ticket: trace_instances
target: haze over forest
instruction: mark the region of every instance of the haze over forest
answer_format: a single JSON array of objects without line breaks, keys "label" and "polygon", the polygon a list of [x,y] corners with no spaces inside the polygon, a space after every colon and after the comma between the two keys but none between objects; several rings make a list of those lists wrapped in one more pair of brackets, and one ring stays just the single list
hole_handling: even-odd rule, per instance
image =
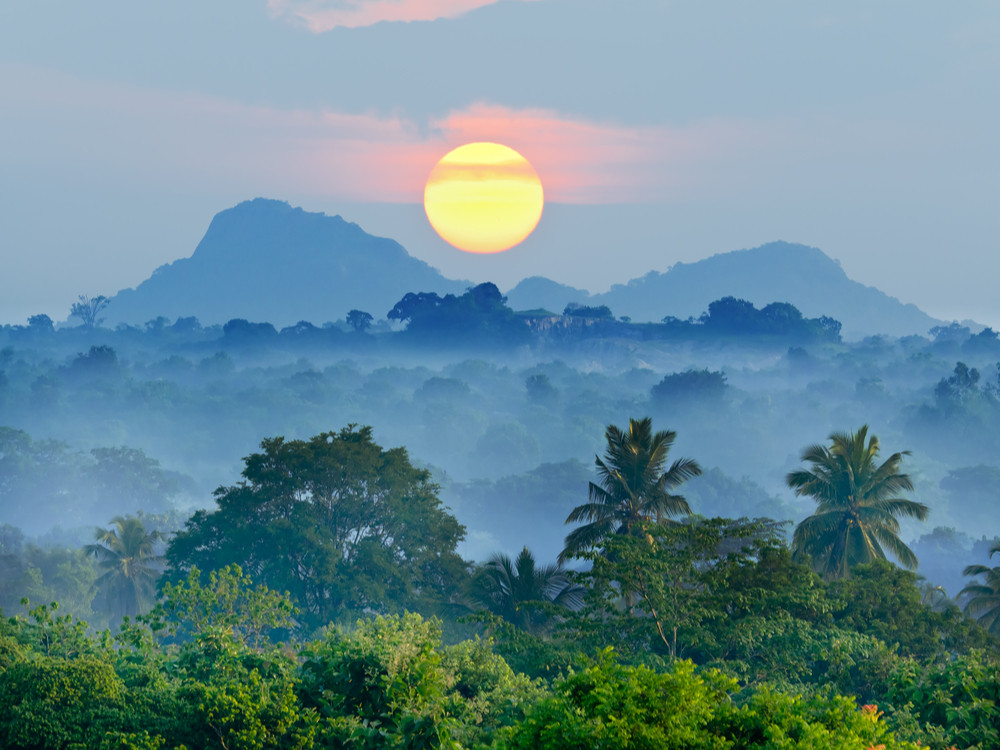
[{"label": "haze over forest", "polygon": [[[8,521],[35,535],[77,538],[115,513],[172,511],[179,520],[191,507],[209,507],[213,488],[236,480],[240,460],[267,437],[302,438],[351,423],[371,425],[381,444],[403,447],[441,483],[443,498],[469,530],[463,549],[475,559],[527,545],[545,558],[561,550],[565,515],[585,492],[606,426],[644,415],[678,433],[677,450],[710,468],[684,488],[697,514],[801,520],[811,508],[788,491],[783,476],[797,465],[800,450],[834,432],[869,423],[887,446],[914,451],[906,463],[917,484],[916,494],[933,509],[929,523],[905,525],[906,538],[929,547],[920,572],[954,593],[964,584],[959,571],[973,547],[1000,532],[990,508],[996,465],[1000,345],[993,330],[939,321],[850,279],[818,249],[782,243],[722,254],[592,296],[540,278],[527,279],[502,298],[494,286],[448,280],[389,239],[376,238],[344,219],[305,212],[282,202],[256,199],[219,213],[193,255],[156,270],[145,283],[111,297],[94,327],[33,317],[29,325],[4,327],[2,421],[7,430]],[[146,508],[129,500],[126,490],[93,489],[90,500],[75,504],[67,493],[92,450],[135,448],[170,473]],[[47,477],[47,489],[32,490],[22,464],[11,459],[16,429],[33,470]],[[448,312],[444,299],[473,300]],[[364,311],[371,319],[347,321],[349,310]]]},{"label": "haze over forest", "polygon": [[[656,680],[637,695],[694,695],[725,673],[724,701],[706,706],[701,731],[730,739],[755,732],[725,706],[832,737],[909,749],[908,740],[972,743],[991,734],[992,719],[940,718],[922,685],[942,663],[963,677],[963,704],[992,689],[993,621],[961,614],[970,597],[968,564],[984,573],[1000,537],[994,497],[1000,478],[1000,339],[993,329],[938,321],[850,278],[819,249],[779,242],[653,273],[596,297],[536,276],[510,290],[447,279],[392,240],[374,237],[348,221],[257,198],[218,214],[196,250],[111,298],[81,294],[66,322],[38,314],[0,331],[0,609],[13,617],[0,628],[0,683],[36,685],[38,670],[74,670],[69,685],[105,669],[118,698],[91,687],[43,731],[43,746],[97,736],[211,746],[250,731],[297,737],[303,747],[342,742],[378,721],[377,748],[396,736],[437,748],[443,736],[473,747],[542,747],[535,718],[580,680]],[[789,489],[811,446],[838,432],[865,439],[867,424],[911,497],[889,560],[915,555],[921,577],[885,562],[839,564],[835,552],[790,552],[790,535],[816,513],[815,497]],[[594,536],[566,521],[616,482],[601,463],[640,455],[615,449],[616,424],[634,441],[667,441],[672,490],[636,529]],[[22,687],[1,690],[0,741],[17,748],[55,699]],[[199,690],[228,695],[262,679],[251,663],[274,663],[259,705],[245,697],[208,709]],[[385,673],[434,680],[416,703],[387,702]],[[604,730],[576,709],[584,743],[596,743]],[[357,681],[334,677],[361,669],[368,699],[347,700]],[[791,700],[805,715],[774,714],[760,701]],[[119,562],[134,542],[144,549],[130,578]],[[634,720],[669,748],[660,718]],[[48,600],[91,626],[53,619]],[[287,695],[281,715],[267,702],[277,689]],[[132,681],[138,662],[159,681]],[[636,591],[634,604],[622,604],[621,587]],[[216,719],[237,705],[243,719]],[[567,727],[546,745],[562,748]],[[315,711],[341,717],[317,724]]]}]

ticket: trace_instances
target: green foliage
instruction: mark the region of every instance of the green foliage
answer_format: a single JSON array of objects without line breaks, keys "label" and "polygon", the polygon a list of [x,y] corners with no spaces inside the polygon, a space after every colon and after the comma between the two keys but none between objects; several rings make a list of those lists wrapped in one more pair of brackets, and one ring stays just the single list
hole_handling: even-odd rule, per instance
[{"label": "green foliage", "polygon": [[[966,612],[977,619],[982,626],[987,629],[990,634],[1000,637],[1000,566],[991,568],[981,565],[973,565],[965,567],[964,574],[968,576],[984,576],[981,581],[975,580],[966,585],[960,594],[966,598]],[[990,549],[990,556],[1000,555],[1000,542]]]},{"label": "green foliage", "polygon": [[98,747],[108,725],[122,727],[126,707],[124,686],[108,662],[87,653],[72,659],[57,657],[16,661],[0,673],[0,727],[0,746],[7,748],[83,748]]},{"label": "green foliage", "polygon": [[898,471],[904,452],[893,454],[881,464],[877,463],[880,445],[877,436],[868,436],[868,426],[864,425],[855,433],[835,433],[830,436],[831,446],[811,445],[802,453],[801,460],[811,464],[811,468],[788,473],[787,482],[797,495],[809,495],[817,501],[817,512],[798,525],[794,532],[793,549],[813,562],[817,569],[831,577],[846,577],[854,565],[886,558],[886,551],[911,570],[917,566],[917,558],[899,537],[899,515],[923,520],[928,514],[927,505],[898,497],[899,493],[914,489],[909,476]]},{"label": "green foliage", "polygon": [[592,748],[649,750],[680,747],[725,748],[732,746],[722,737],[714,736],[709,726],[714,708],[729,705],[729,693],[737,688],[734,682],[717,673],[697,677],[690,662],[678,662],[667,672],[659,674],[645,667],[628,667],[617,664],[609,650],[597,664],[569,677],[557,685],[553,696],[540,702],[528,715],[525,721],[505,734],[503,746],[513,749],[538,750],[557,747],[561,750],[581,750]]},{"label": "green foliage", "polygon": [[456,740],[464,747],[487,745],[502,727],[511,726],[523,720],[527,710],[548,693],[539,680],[533,680],[511,668],[505,660],[494,652],[489,642],[477,639],[462,642],[442,650],[441,668],[445,671],[450,709],[459,721],[453,733]]},{"label": "green foliage", "polygon": [[[240,618],[239,607],[229,595],[249,581],[235,570],[221,572],[213,585],[172,587],[175,617],[185,619],[192,637],[179,646],[158,649],[148,629],[126,621],[113,642],[107,633],[92,637],[78,620],[53,616],[52,607],[35,608],[30,619],[14,618],[0,623],[0,746],[12,748],[312,748],[316,747],[419,748],[497,747],[512,748],[898,748],[996,747],[1000,695],[1000,671],[995,660],[978,652],[932,665],[898,658],[875,637],[830,626],[807,630],[800,651],[820,689],[787,684],[780,689],[763,682],[740,691],[736,678],[677,658],[656,668],[620,664],[608,649],[595,662],[583,663],[577,651],[563,649],[577,664],[551,689],[515,671],[483,640],[442,647],[440,625],[412,614],[361,621],[351,633],[333,629],[295,654],[290,648],[255,648],[234,636],[232,623]],[[723,616],[742,630],[762,608],[779,607],[795,622],[822,612],[815,593],[794,594],[792,581],[822,586],[815,574],[789,560],[765,526],[740,536],[720,522],[701,524],[717,531],[714,551],[702,555],[702,575],[687,579],[712,606],[726,606]],[[544,641],[497,619],[496,632],[523,638],[521,649],[539,668],[545,644],[556,652],[559,642]],[[886,710],[888,723],[874,704],[858,709],[854,700],[837,695],[845,689]],[[720,591],[721,582],[747,580],[746,590]],[[788,657],[789,645],[777,641],[775,661]],[[703,636],[720,625],[708,616],[701,623]],[[683,537],[693,544],[711,536],[704,530]],[[647,539],[623,536],[612,541],[650,545]],[[665,544],[665,535],[653,527],[653,544]],[[770,572],[785,583],[763,585]],[[604,625],[614,631],[622,624],[606,618]]]},{"label": "green foliage", "polygon": [[86,546],[87,553],[96,557],[101,573],[94,584],[104,597],[108,610],[118,617],[135,615],[146,609],[151,600],[159,570],[160,557],[155,553],[155,545],[163,537],[158,531],[148,532],[139,518],[118,516],[112,519],[112,529],[97,528],[95,532],[96,543]]},{"label": "green foliage", "polygon": [[332,630],[325,640],[310,645],[304,653],[300,694],[303,705],[316,711],[319,717],[318,740],[322,746],[351,746],[363,748],[432,748],[457,746],[451,736],[458,723],[442,699],[448,687],[446,675],[435,647],[440,645],[440,630],[437,624],[414,615],[359,621],[356,631],[348,636]]},{"label": "green foliage", "polygon": [[917,750],[918,744],[896,738],[875,705],[865,705],[859,710],[854,699],[829,692],[815,693],[803,696],[762,688],[751,695],[736,713],[720,712],[720,719],[712,728],[726,738],[731,738],[735,747],[765,750],[796,750],[800,748],[839,750],[866,748],[870,750]]},{"label": "green foliage", "polygon": [[506,555],[497,554],[481,567],[470,583],[469,592],[470,606],[475,609],[484,609],[529,632],[538,632],[551,623],[553,607],[543,606],[550,603],[557,611],[559,607],[578,609],[582,603],[583,589],[574,583],[566,571],[557,565],[539,566],[526,546],[514,561]]},{"label": "green foliage", "polygon": [[95,594],[93,586],[98,574],[95,564],[82,550],[57,547],[42,548],[32,544],[24,544],[22,532],[12,527],[0,527],[0,609],[9,614],[14,614],[22,609],[20,601],[24,599],[47,602],[59,601],[64,610],[81,618],[92,619],[92,604]]},{"label": "green foliage", "polygon": [[270,590],[262,584],[254,587],[252,580],[236,564],[208,574],[207,586],[201,583],[201,573],[196,567],[191,570],[187,579],[176,585],[166,582],[163,587],[163,600],[146,619],[156,632],[166,629],[170,635],[185,639],[200,636],[212,630],[227,632],[237,642],[257,650],[267,644],[271,633],[287,631],[293,623],[293,616],[297,611],[287,596]]},{"label": "green foliage", "polygon": [[975,651],[939,664],[924,665],[909,659],[894,672],[887,697],[892,706],[887,708],[890,720],[900,734],[923,742],[936,750],[955,747],[983,750],[1000,746],[1000,663],[993,657]]},{"label": "green foliage", "polygon": [[838,631],[831,632],[833,606],[821,579],[805,565],[794,562],[776,527],[769,529],[765,524],[734,557],[705,571],[704,581],[709,590],[706,605],[713,616],[698,638],[698,648],[691,655],[700,662],[715,666],[739,678],[743,684],[756,685],[765,682],[792,687],[823,679],[825,674],[820,662],[832,639],[843,635]]},{"label": "green foliage", "polygon": [[85,654],[93,655],[98,652],[98,647],[88,636],[87,623],[70,615],[57,616],[58,603],[30,607],[30,602],[26,599],[21,603],[29,609],[27,617],[11,617],[7,622],[11,639],[27,647],[28,651],[51,657],[72,658]]},{"label": "green foliage", "polygon": [[704,644],[706,625],[723,615],[714,598],[717,582],[728,577],[722,568],[741,567],[746,564],[757,543],[773,535],[775,529],[764,522],[754,522],[696,518],[684,523],[642,524],[635,527],[637,533],[609,535],[601,547],[584,556],[592,562],[591,570],[583,575],[591,594],[579,627],[590,634],[590,641],[606,632],[618,634],[612,644],[626,655],[654,652],[661,653],[672,659]]},{"label": "green foliage", "polygon": [[677,661],[660,674],[644,666],[632,667],[616,664],[609,652],[595,665],[557,684],[553,697],[539,702],[523,723],[507,731],[502,746],[511,748],[577,750],[594,749],[749,748],[826,748],[841,750],[880,746],[885,750],[916,747],[896,740],[874,711],[858,710],[853,700],[835,695],[796,696],[761,688],[744,697],[738,693],[736,681],[712,670],[696,674],[690,661]]},{"label": "green foliage", "polygon": [[235,563],[265,586],[289,592],[306,628],[315,628],[353,611],[385,611],[398,608],[435,609],[454,594],[465,567],[454,550],[465,529],[442,507],[428,472],[413,467],[404,448],[384,450],[372,438],[372,428],[351,425],[337,432],[325,432],[306,441],[275,438],[262,441],[262,452],[246,457],[242,483],[217,490],[218,510],[197,512],[171,541],[167,553],[170,580],[185,578],[193,566],[210,572]]},{"label": "green foliage", "polygon": [[234,641],[228,629],[210,626],[199,633],[195,640],[184,645],[176,661],[181,683],[178,688],[178,697],[183,705],[182,724],[176,731],[190,747],[247,748],[253,750],[277,749],[302,750],[313,747],[317,721],[312,713],[301,710],[295,691],[294,662],[280,653],[260,653]]},{"label": "green foliage", "polygon": [[[586,661],[580,648],[589,649],[589,645],[582,640],[584,633],[589,632],[582,624],[588,624],[585,620],[572,619],[553,637],[535,635],[504,620],[498,616],[485,612],[479,612],[467,619],[483,624],[490,637],[495,652],[514,670],[530,677],[548,680],[564,676],[572,669]],[[593,639],[604,643],[603,635]]]},{"label": "green foliage", "polygon": [[665,469],[666,460],[677,434],[671,431],[652,432],[652,420],[648,417],[640,420],[630,419],[627,433],[614,425],[608,425],[605,434],[607,447],[604,458],[595,457],[599,484],[589,482],[589,502],[578,506],[567,516],[566,523],[588,522],[569,533],[560,561],[591,549],[612,534],[633,534],[642,523],[654,520],[659,521],[666,516],[691,513],[685,498],[670,493],[686,480],[701,474],[701,469],[696,461],[684,458],[675,460],[669,469]]},{"label": "green foliage", "polygon": [[926,658],[936,653],[938,637],[926,615],[932,614],[929,608],[922,607],[915,574],[898,568],[881,559],[866,565],[859,565],[852,569],[850,578],[832,581],[829,587],[830,595],[839,601],[836,623],[857,631],[865,630],[887,643],[903,645],[903,654]]}]

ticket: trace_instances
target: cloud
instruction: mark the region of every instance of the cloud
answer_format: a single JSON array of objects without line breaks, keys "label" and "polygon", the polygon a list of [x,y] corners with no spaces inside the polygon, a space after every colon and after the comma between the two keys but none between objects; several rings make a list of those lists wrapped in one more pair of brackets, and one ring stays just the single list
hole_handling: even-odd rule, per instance
[{"label": "cloud", "polygon": [[229,192],[241,190],[248,195],[305,196],[361,202],[421,202],[426,178],[440,157],[453,148],[471,141],[496,141],[516,149],[533,164],[543,183],[547,200],[566,203],[610,203],[679,200],[740,186],[739,164],[784,136],[761,124],[720,121],[697,122],[681,128],[634,127],[573,117],[544,109],[514,109],[490,103],[475,104],[422,124],[395,115],[349,114],[328,110],[284,109],[252,105],[208,95],[166,91],[86,79],[29,66],[0,64],[0,129],[8,135],[0,144],[0,165],[31,165],[140,186],[151,181],[179,186],[195,184]]},{"label": "cloud", "polygon": [[477,8],[493,4],[499,0],[268,0],[268,10],[272,18],[284,20],[304,26],[314,33],[325,32],[337,27],[354,28],[369,26],[382,21],[426,21],[442,18],[455,18]]}]

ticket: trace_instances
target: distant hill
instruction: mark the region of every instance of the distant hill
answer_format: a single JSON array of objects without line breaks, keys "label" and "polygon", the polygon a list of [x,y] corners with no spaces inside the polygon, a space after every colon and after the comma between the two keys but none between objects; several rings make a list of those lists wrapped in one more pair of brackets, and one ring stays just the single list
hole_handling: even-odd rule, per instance
[{"label": "distant hill", "polygon": [[[690,264],[678,263],[664,273],[653,272],[622,285],[613,286],[609,292],[580,299],[569,297],[572,288],[533,278],[530,289],[539,292],[530,297],[532,307],[555,307],[566,304],[565,300],[610,307],[616,316],[629,316],[634,321],[658,321],[668,315],[683,319],[705,313],[710,302],[728,296],[745,299],[760,307],[772,302],[790,302],[807,317],[829,316],[841,321],[845,338],[854,339],[873,334],[904,335],[926,335],[930,328],[942,323],[910,304],[904,304],[877,289],[849,279],[838,263],[816,248],[784,242],[774,242],[752,249],[723,253]],[[508,294],[514,300],[525,281]],[[541,291],[551,295],[543,299]]]},{"label": "distant hill", "polygon": [[151,277],[134,288],[122,290],[114,297],[105,312],[109,325],[121,322],[140,324],[162,315],[166,317],[195,316],[204,324],[223,323],[234,318],[271,322],[280,328],[304,320],[318,324],[344,318],[350,309],[361,309],[381,319],[406,293],[414,290],[462,294],[470,283],[447,279],[425,262],[412,257],[396,241],[373,236],[338,216],[307,212],[280,201],[257,198],[216,214],[193,255],[155,269]]},{"label": "distant hill", "polygon": [[544,308],[556,313],[562,313],[566,306],[571,303],[585,304],[591,297],[590,292],[556,282],[544,277],[532,276],[521,281],[513,289],[506,293],[509,306],[516,310],[531,310]]},{"label": "distant hill", "polygon": [[[218,213],[192,255],[161,267],[136,288],[119,291],[105,311],[107,322],[140,324],[162,315],[170,319],[195,315],[203,324],[223,323],[235,318],[269,322],[280,328],[304,320],[317,324],[345,317],[355,307],[381,319],[408,292],[464,293],[471,283],[448,279],[428,264],[413,257],[396,241],[373,236],[341,217],[308,212],[281,201],[258,198]],[[723,253],[691,264],[678,263],[664,273],[653,272],[597,295],[541,277],[528,277],[507,293],[509,306],[519,310],[544,308],[560,314],[567,304],[607,305],[616,316],[629,316],[634,321],[658,321],[667,315],[684,319],[704,313],[710,302],[729,295],[747,300],[760,307],[775,301],[793,303],[806,317],[830,316],[842,322],[844,337],[857,338],[876,333],[893,335],[924,334],[940,323],[912,305],[905,305],[882,292],[849,279],[838,263],[816,248],[777,241],[754,249]]]}]

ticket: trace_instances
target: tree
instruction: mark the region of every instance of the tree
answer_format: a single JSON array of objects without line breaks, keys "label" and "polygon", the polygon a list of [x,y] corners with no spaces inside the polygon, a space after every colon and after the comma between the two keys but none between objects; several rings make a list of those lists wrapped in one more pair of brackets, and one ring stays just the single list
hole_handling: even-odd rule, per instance
[{"label": "tree", "polygon": [[668,374],[656,385],[651,388],[651,398],[656,403],[669,404],[673,406],[696,403],[703,404],[720,402],[724,398],[729,387],[726,382],[726,375],[720,371],[711,371],[706,368],[702,370],[689,369],[683,372]]},{"label": "tree", "polygon": [[54,325],[52,319],[46,314],[35,314],[28,318],[28,325],[30,330],[37,332],[46,334],[54,332]]},{"label": "tree", "polygon": [[194,566],[207,573],[235,563],[254,580],[274,590],[288,591],[307,629],[326,624],[349,611],[383,612],[398,608],[433,609],[454,594],[465,567],[454,548],[464,535],[464,527],[443,509],[428,471],[413,467],[404,448],[385,450],[372,438],[372,429],[351,424],[337,432],[325,432],[306,440],[264,439],[261,452],[245,457],[241,483],[216,490],[217,510],[196,512],[170,543],[167,553],[169,581],[183,580]]},{"label": "tree", "polygon": [[95,586],[104,591],[110,611],[119,616],[132,616],[138,614],[145,606],[152,594],[158,573],[156,567],[160,560],[155,551],[155,545],[163,536],[157,531],[147,532],[141,521],[134,517],[117,516],[111,520],[112,529],[98,528],[95,533],[96,543],[86,546],[87,553],[95,556],[103,573],[95,582]]},{"label": "tree", "polygon": [[99,313],[108,306],[110,300],[102,295],[92,298],[86,295],[79,295],[78,302],[72,304],[70,313],[70,317],[78,317],[85,328],[92,328],[98,326],[104,319],[98,317]]},{"label": "tree", "polygon": [[347,324],[351,326],[356,332],[361,333],[368,329],[371,325],[374,319],[370,313],[356,309],[353,309],[348,312],[346,320]]},{"label": "tree", "polygon": [[551,382],[548,376],[544,373],[536,373],[527,377],[525,381],[525,386],[529,401],[535,404],[550,404],[554,402],[558,399],[559,391]]},{"label": "tree", "polygon": [[671,658],[708,656],[730,617],[737,615],[736,601],[745,595],[743,582],[755,577],[757,558],[781,545],[781,524],[765,519],[758,520],[692,517],[682,522],[642,523],[641,534],[612,534],[599,546],[580,555],[591,562],[590,569],[583,574],[588,590],[587,605],[570,624],[578,629],[574,640],[595,646],[612,645],[618,653],[646,662],[656,654]]},{"label": "tree", "polygon": [[82,478],[88,480],[103,507],[140,509],[147,512],[168,512],[172,507],[170,499],[180,491],[179,475],[163,470],[158,460],[148,457],[142,450],[122,446],[91,449],[90,453],[94,463],[84,466],[81,472]]},{"label": "tree", "polygon": [[908,451],[894,453],[880,465],[877,461],[880,447],[877,436],[868,436],[868,426],[864,425],[855,433],[832,433],[830,446],[812,445],[804,450],[800,459],[811,464],[810,469],[790,472],[785,480],[798,496],[812,496],[817,502],[817,511],[798,525],[793,536],[793,550],[797,554],[809,557],[818,571],[829,577],[846,577],[853,565],[886,558],[886,550],[906,568],[916,569],[917,558],[898,536],[900,529],[898,516],[926,519],[929,510],[925,504],[898,497],[901,492],[912,491],[913,485],[908,475],[898,472],[902,458]]},{"label": "tree", "polygon": [[[960,593],[960,597],[966,597],[965,611],[976,620],[993,635],[1000,636],[1000,566],[990,568],[983,565],[969,565],[964,570],[964,576],[985,576],[983,581],[974,581],[965,586]],[[990,558],[994,555],[1000,555],[1000,542],[990,548]]]},{"label": "tree", "polygon": [[230,342],[241,343],[248,343],[264,341],[277,336],[277,331],[271,323],[264,322],[260,323],[251,322],[245,319],[230,319],[223,327],[223,334],[225,339]]},{"label": "tree", "polygon": [[75,373],[90,376],[109,376],[119,369],[120,364],[115,349],[107,345],[91,346],[88,352],[78,354],[70,364],[71,371]]},{"label": "tree", "polygon": [[431,292],[421,292],[417,293],[409,292],[387,313],[388,320],[396,320],[400,322],[410,321],[414,319],[432,315],[442,303],[442,299],[438,294]]},{"label": "tree", "polygon": [[951,377],[941,379],[934,389],[935,398],[939,404],[944,406],[964,403],[973,399],[979,392],[978,384],[980,379],[980,372],[975,368],[970,368],[962,361],[957,362]]},{"label": "tree", "polygon": [[587,306],[576,303],[569,303],[565,308],[563,312],[564,316],[605,320],[614,320],[614,315],[610,308],[606,305],[596,306]]},{"label": "tree", "polygon": [[470,585],[470,600],[474,607],[487,610],[501,617],[508,622],[530,632],[537,632],[549,619],[548,613],[537,604],[544,602],[576,610],[582,603],[582,588],[574,584],[566,572],[558,565],[539,566],[526,546],[514,561],[508,555],[496,554],[482,568]]},{"label": "tree", "polygon": [[647,417],[640,420],[630,419],[627,433],[612,424],[606,430],[607,447],[604,458],[595,457],[599,484],[589,483],[589,502],[578,506],[567,516],[566,523],[589,522],[571,532],[566,538],[565,547],[559,558],[560,562],[596,545],[611,534],[630,534],[640,531],[642,522],[653,520],[659,522],[665,516],[687,514],[691,512],[685,498],[670,493],[685,481],[701,474],[702,470],[695,460],[684,458],[675,460],[668,471],[663,470],[676,435],[673,431],[652,432],[652,419]]},{"label": "tree", "polygon": [[704,325],[710,329],[725,333],[758,333],[760,313],[750,301],[727,296],[709,303],[707,314],[702,315],[701,320]]},{"label": "tree", "polygon": [[407,322],[406,337],[433,339],[437,345],[446,340],[449,344],[482,345],[488,342],[491,346],[499,343],[516,344],[526,341],[530,333],[525,321],[506,305],[506,300],[494,283],[487,282],[470,288],[460,296],[449,294],[444,297],[425,292],[406,294],[387,314],[387,319]]}]

